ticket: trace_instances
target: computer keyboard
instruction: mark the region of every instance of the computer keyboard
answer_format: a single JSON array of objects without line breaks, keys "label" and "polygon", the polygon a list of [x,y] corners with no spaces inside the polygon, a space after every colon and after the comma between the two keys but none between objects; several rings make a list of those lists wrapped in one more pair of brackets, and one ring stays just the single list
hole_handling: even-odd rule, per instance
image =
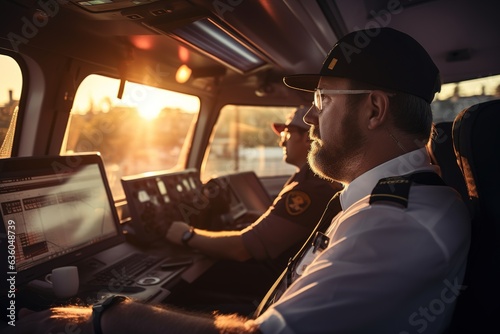
[{"label": "computer keyboard", "polygon": [[149,269],[162,260],[162,258],[154,256],[150,256],[143,254],[135,253],[96,274],[92,280],[87,283],[90,285],[103,285],[124,286],[128,286],[134,284],[136,279],[144,272]]}]

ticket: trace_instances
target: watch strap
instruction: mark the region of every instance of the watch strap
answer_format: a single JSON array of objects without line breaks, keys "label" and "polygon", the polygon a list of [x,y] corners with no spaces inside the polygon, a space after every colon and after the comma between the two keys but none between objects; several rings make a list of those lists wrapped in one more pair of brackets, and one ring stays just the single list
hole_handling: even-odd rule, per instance
[{"label": "watch strap", "polygon": [[181,241],[186,246],[188,246],[189,241],[193,238],[196,233],[195,232],[194,227],[191,226],[188,230],[183,233]]},{"label": "watch strap", "polygon": [[118,295],[113,295],[101,301],[100,301],[93,305],[92,312],[92,321],[94,332],[96,334],[103,334],[101,324],[101,319],[104,312],[106,310],[112,306],[120,303],[130,298],[124,296]]}]

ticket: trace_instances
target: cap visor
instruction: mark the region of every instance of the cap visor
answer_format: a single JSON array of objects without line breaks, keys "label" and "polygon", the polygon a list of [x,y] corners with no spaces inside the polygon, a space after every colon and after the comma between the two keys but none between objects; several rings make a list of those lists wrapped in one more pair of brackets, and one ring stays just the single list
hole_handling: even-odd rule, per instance
[{"label": "cap visor", "polygon": [[273,123],[272,126],[273,131],[277,134],[279,135],[281,132],[285,130],[286,126],[285,124],[279,123]]},{"label": "cap visor", "polygon": [[314,74],[308,74],[304,75],[295,75],[284,77],[283,80],[284,84],[290,88],[309,92],[313,92],[317,87],[320,77],[320,75]]}]

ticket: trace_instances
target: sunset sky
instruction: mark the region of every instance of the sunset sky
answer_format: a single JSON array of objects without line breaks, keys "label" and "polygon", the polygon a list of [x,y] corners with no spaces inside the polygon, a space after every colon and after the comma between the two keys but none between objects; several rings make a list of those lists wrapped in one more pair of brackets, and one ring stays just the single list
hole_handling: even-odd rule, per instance
[{"label": "sunset sky", "polygon": [[[109,98],[113,106],[124,106],[137,107],[141,115],[147,119],[152,119],[164,108],[182,109],[188,112],[195,112],[199,111],[200,105],[199,98],[183,94],[135,84],[127,82],[122,100],[117,98],[119,84],[119,80],[115,79],[102,77],[97,75],[92,75],[84,79],[77,92],[73,107],[75,112],[83,113],[89,110],[91,101],[96,106],[105,101],[105,98]],[[0,106],[8,102],[8,91],[13,89],[13,99],[18,100],[20,96],[22,85],[22,79],[21,72],[16,62],[9,57],[0,55]]]},{"label": "sunset sky", "polygon": [[117,98],[119,83],[118,79],[107,78],[97,75],[90,75],[81,84],[77,92],[73,106],[73,112],[84,113],[89,110],[91,100],[94,105],[102,110],[107,107],[99,105],[110,99],[112,106],[128,106],[137,108],[142,116],[148,119],[154,118],[164,108],[181,109],[187,112],[198,112],[200,107],[199,98],[188,95],[145,86],[129,82],[126,83],[124,93],[121,100]]},{"label": "sunset sky", "polygon": [[18,100],[20,95],[22,85],[22,81],[21,72],[18,65],[12,58],[0,55],[0,105],[4,105],[8,100],[8,91],[13,90],[14,95],[14,99]]}]

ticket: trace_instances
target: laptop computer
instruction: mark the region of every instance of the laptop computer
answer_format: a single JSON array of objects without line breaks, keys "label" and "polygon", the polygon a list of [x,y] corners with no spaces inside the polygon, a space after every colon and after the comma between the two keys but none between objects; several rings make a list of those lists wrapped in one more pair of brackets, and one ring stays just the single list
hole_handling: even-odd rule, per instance
[{"label": "laptop computer", "polygon": [[26,286],[43,291],[46,287],[43,281],[44,276],[56,267],[75,265],[79,268],[80,290],[89,299],[98,299],[103,295],[115,293],[129,293],[144,301],[157,301],[170,293],[164,287],[167,281],[185,269],[181,267],[163,266],[172,254],[169,247],[144,251],[127,242],[124,237],[107,179],[103,162],[99,154],[80,154],[72,156],[49,156],[0,159],[0,244],[4,245],[12,256],[4,272],[16,278],[16,288],[21,289]]}]

